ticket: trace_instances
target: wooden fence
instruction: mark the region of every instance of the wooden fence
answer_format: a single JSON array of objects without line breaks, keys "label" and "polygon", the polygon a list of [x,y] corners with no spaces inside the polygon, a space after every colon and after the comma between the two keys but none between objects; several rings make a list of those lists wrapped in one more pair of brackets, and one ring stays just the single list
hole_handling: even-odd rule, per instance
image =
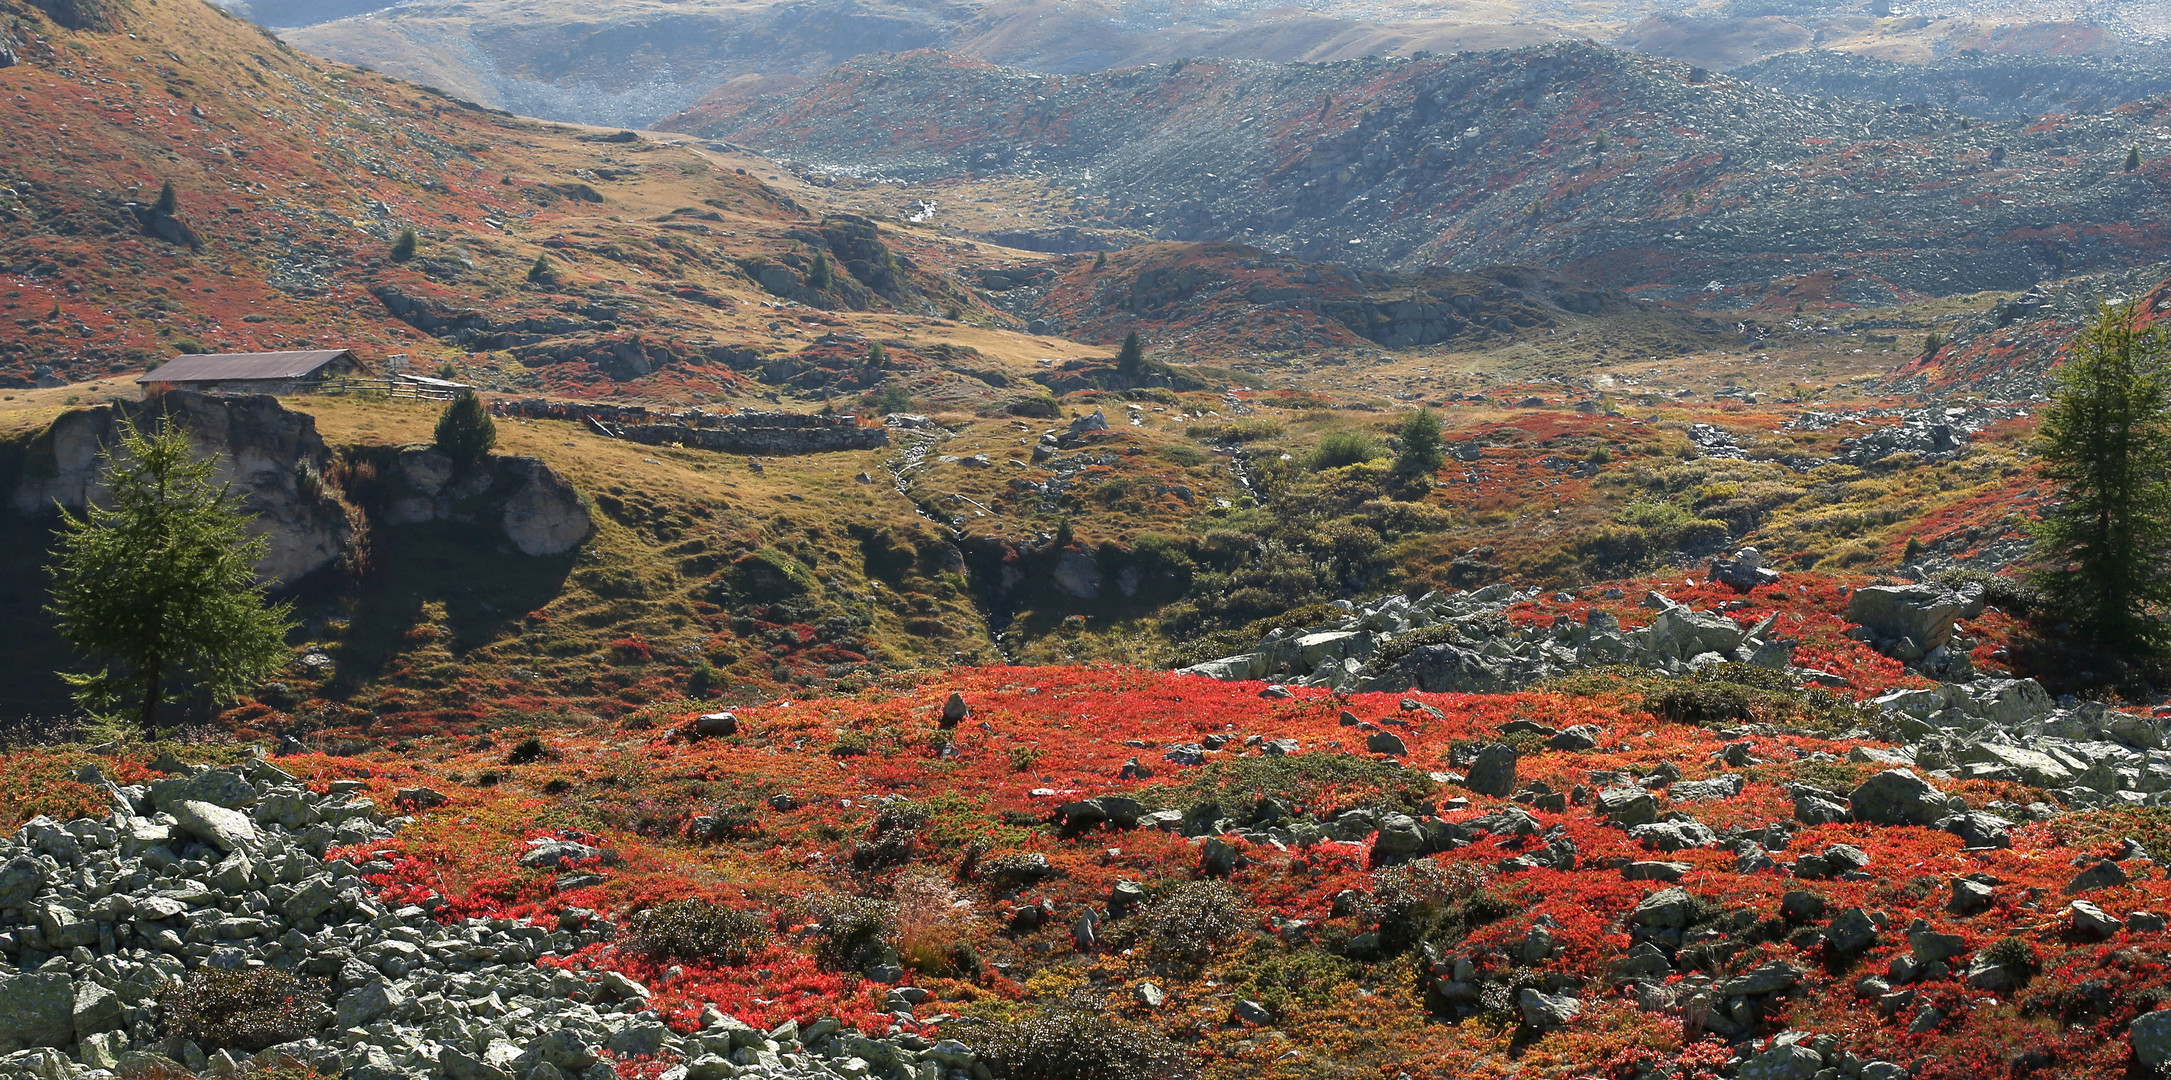
[{"label": "wooden fence", "polygon": [[440,401],[451,401],[457,393],[448,389],[423,386],[395,379],[339,378],[325,380],[312,387],[314,393],[330,395],[382,396],[395,399],[410,399]]}]

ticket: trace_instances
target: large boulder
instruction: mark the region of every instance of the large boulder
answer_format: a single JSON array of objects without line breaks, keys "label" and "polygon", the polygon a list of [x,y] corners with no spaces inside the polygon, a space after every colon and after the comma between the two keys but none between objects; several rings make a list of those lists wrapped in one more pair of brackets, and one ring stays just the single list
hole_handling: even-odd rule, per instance
[{"label": "large boulder", "polygon": [[174,817],[180,830],[224,852],[231,852],[254,846],[258,840],[258,833],[249,816],[235,810],[196,800],[183,799],[164,809]]},{"label": "large boulder", "polygon": [[526,456],[497,459],[498,483],[505,491],[500,522],[503,533],[514,548],[529,556],[561,556],[578,548],[593,532],[593,521],[574,488],[539,459]]},{"label": "large boulder", "polygon": [[102,451],[117,444],[123,418],[148,431],[166,420],[185,428],[194,447],[217,464],[217,480],[230,484],[253,519],[248,529],[266,539],[269,548],[255,569],[267,582],[291,583],[335,562],[354,537],[348,509],[324,480],[331,456],[310,415],[286,409],[273,396],[216,396],[177,389],[145,402],[113,404],[61,414],[32,445],[12,501],[18,512],[37,515],[59,506],[74,510],[107,498]]},{"label": "large boulder", "polygon": [[1892,769],[1875,775],[1856,788],[1849,796],[1852,815],[1857,822],[1891,826],[1904,825],[1931,826],[1946,817],[1948,805],[1944,796],[1909,769]]},{"label": "large boulder", "polygon": [[2171,1011],[2154,1011],[2139,1016],[2131,1023],[2129,1037],[2134,1056],[2138,1063],[2148,1070],[2160,1070],[2171,1066]]},{"label": "large boulder", "polygon": [[402,447],[393,461],[383,517],[386,524],[404,525],[446,520],[492,527],[515,550],[528,556],[559,556],[573,551],[593,533],[593,521],[575,489],[537,457],[492,456],[477,464],[461,467],[447,455],[428,445]]},{"label": "large boulder", "polygon": [[1469,789],[1480,794],[1503,798],[1512,794],[1516,784],[1518,754],[1511,746],[1495,743],[1480,750],[1468,774],[1466,785]]},{"label": "large boulder", "polygon": [[76,997],[72,980],[68,975],[56,974],[28,974],[0,977],[0,1047],[64,1047],[75,1041],[74,1016]]},{"label": "large boulder", "polygon": [[1952,590],[1930,582],[1902,586],[1868,586],[1857,589],[1850,600],[1846,619],[1868,628],[1880,643],[1912,642],[1916,657],[1946,644],[1952,636],[1953,624],[1967,606],[1967,600]]},{"label": "large boulder", "polygon": [[1748,629],[1723,614],[1701,612],[1678,605],[1664,609],[1647,627],[1638,632],[1646,649],[1657,656],[1686,659],[1705,653],[1717,653],[1730,656],[1748,637]]}]

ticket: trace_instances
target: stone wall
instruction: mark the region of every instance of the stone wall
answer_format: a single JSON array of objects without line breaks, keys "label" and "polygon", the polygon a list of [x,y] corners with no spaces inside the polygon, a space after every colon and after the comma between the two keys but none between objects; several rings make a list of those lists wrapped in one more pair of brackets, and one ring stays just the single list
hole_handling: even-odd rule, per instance
[{"label": "stone wall", "polygon": [[623,438],[649,445],[680,445],[723,452],[772,456],[882,448],[890,444],[887,427],[862,427],[852,416],[830,417],[779,413],[734,414],[720,418],[724,423],[714,427],[695,427],[678,424],[660,424],[625,427],[621,432]]}]

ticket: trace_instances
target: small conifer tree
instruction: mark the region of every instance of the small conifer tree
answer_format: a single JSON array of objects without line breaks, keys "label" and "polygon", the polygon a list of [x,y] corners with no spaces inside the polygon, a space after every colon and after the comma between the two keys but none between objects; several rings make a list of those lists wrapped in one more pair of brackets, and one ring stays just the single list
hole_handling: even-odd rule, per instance
[{"label": "small conifer tree", "polygon": [[815,290],[828,290],[836,283],[832,264],[826,252],[817,252],[807,273],[807,285]]},{"label": "small conifer tree", "polygon": [[404,228],[399,233],[390,251],[390,259],[395,262],[404,262],[412,259],[416,253],[418,242],[418,235],[413,228]]},{"label": "small conifer tree", "polygon": [[1144,373],[1145,361],[1141,339],[1135,330],[1127,334],[1116,359],[1116,369],[1118,374],[1126,378],[1135,378]]},{"label": "small conifer tree", "polygon": [[546,285],[555,282],[555,274],[551,263],[547,255],[539,253],[536,259],[531,265],[527,274],[527,280],[533,284]]},{"label": "small conifer tree", "polygon": [[1394,466],[1395,472],[1412,477],[1430,477],[1445,463],[1445,444],[1438,416],[1431,409],[1422,407],[1410,414],[1397,428],[1398,448]]},{"label": "small conifer tree", "polygon": [[481,461],[495,445],[494,423],[473,389],[463,390],[447,405],[435,427],[434,447],[462,465],[469,465]]},{"label": "small conifer tree", "polygon": [[65,511],[53,563],[50,605],[62,639],[96,665],[92,672],[64,674],[79,704],[97,715],[108,715],[133,700],[142,729],[155,738],[160,707],[177,682],[191,682],[218,704],[230,701],[285,663],[289,605],[268,603],[254,566],[269,550],[266,538],[249,534],[240,496],[216,479],[216,463],[194,452],[185,430],[167,420],[148,433],[123,418],[116,447],[101,452],[108,496],[77,515]]},{"label": "small conifer tree", "polygon": [[2124,166],[2125,171],[2130,172],[2138,170],[2141,164],[2141,158],[2137,144],[2129,149],[2129,153]]},{"label": "small conifer tree", "polygon": [[881,369],[887,363],[887,355],[886,348],[881,342],[869,342],[865,358],[865,366],[870,369]]},{"label": "small conifer tree", "polygon": [[174,184],[169,180],[164,182],[159,196],[154,205],[153,211],[155,215],[174,216],[177,212],[177,194]]},{"label": "small conifer tree", "polygon": [[2033,528],[2036,553],[2043,565],[2035,576],[2046,595],[2057,598],[2076,627],[2102,648],[2133,654],[2165,645],[2165,629],[2150,613],[2171,602],[2171,335],[2161,327],[2140,329],[2140,311],[2130,305],[2102,308],[2055,373],[2058,387],[2038,429],[2043,476],[2056,486],[2056,498]]}]

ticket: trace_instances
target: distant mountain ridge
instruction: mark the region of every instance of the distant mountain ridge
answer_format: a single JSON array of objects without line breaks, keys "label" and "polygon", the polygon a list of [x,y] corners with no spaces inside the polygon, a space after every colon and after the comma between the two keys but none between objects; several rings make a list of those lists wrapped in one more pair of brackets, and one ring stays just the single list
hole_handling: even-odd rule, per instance
[{"label": "distant mountain ridge", "polygon": [[2171,257],[2171,165],[2155,152],[2125,172],[2127,149],[2171,140],[2171,98],[2152,97],[2099,116],[1985,124],[1952,110],[1800,97],[1671,62],[1587,44],[1565,43],[1486,53],[1304,64],[1204,60],[1080,76],[1041,75],[959,56],[927,53],[860,58],[791,93],[686,113],[668,127],[745,144],[823,170],[914,178],[1025,175],[1065,184],[1088,203],[1076,224],[1144,229],[1163,239],[1240,242],[1303,258],[1398,270],[1519,264],[1549,267],[1607,286],[1722,308],[1762,302],[1774,282],[1835,273],[1842,304],[2029,286],[2042,279],[2144,264]]},{"label": "distant mountain ridge", "polygon": [[1733,70],[1735,78],[1792,93],[1896,104],[1915,104],[1954,109],[1981,118],[2014,120],[2044,115],[2100,112],[2149,97],[2171,93],[2171,53],[2153,54],[2139,60],[2098,57],[2044,57],[1964,53],[1917,66],[1849,53],[1816,50],[1784,54]]}]

